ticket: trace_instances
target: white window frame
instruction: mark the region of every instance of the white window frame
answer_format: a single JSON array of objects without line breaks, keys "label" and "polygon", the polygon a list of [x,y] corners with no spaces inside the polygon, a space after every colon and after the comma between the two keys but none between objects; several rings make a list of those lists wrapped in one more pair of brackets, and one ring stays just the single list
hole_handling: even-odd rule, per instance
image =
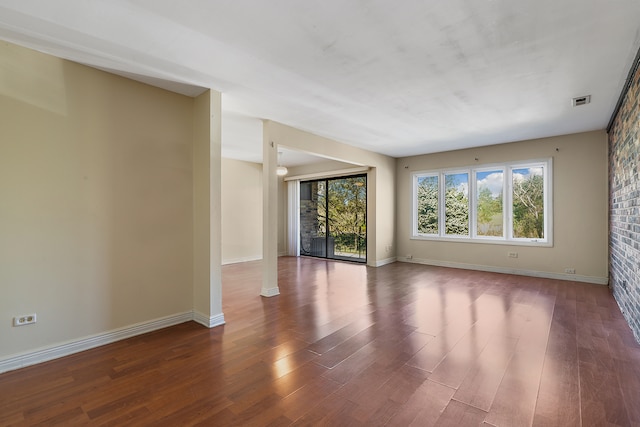
[{"label": "white window frame", "polygon": [[[500,242],[506,240],[508,224],[508,209],[506,209],[507,203],[507,195],[510,191],[507,191],[507,174],[505,165],[499,165],[495,166],[477,167],[472,169],[472,183],[473,199],[471,199],[472,206],[470,214],[471,220],[471,235],[474,239]],[[502,191],[503,211],[503,228],[502,236],[485,236],[477,234],[478,197],[477,178],[477,173],[485,172],[489,172],[491,171],[500,171],[503,175]]]},{"label": "white window frame", "polygon": [[439,172],[425,172],[423,173],[413,173],[412,178],[412,234],[417,235],[418,222],[416,213],[417,209],[418,179],[422,177],[438,177],[438,234],[419,234],[422,236],[438,237],[442,229],[443,224],[440,213],[442,209],[441,202],[440,188],[443,183]]},{"label": "white window frame", "polygon": [[[553,247],[553,163],[552,158],[479,165],[466,167],[435,170],[417,171],[412,173],[411,178],[412,185],[411,240],[426,240],[467,242],[474,243],[499,244]],[[543,167],[544,214],[544,238],[519,238],[513,237],[513,170],[517,169]],[[477,231],[477,172],[498,171],[503,171],[503,236],[478,236]],[[453,235],[446,235],[445,230],[445,176],[458,173],[467,173],[469,181],[469,236]],[[438,234],[424,234],[418,233],[417,202],[417,190],[418,178],[438,175]]]},{"label": "white window frame", "polygon": [[[439,180],[440,185],[439,192],[439,231],[441,231],[441,235],[449,239],[468,239],[471,235],[471,209],[472,209],[470,196],[471,198],[471,177],[469,169],[449,169],[441,172]],[[446,229],[446,175],[456,175],[458,174],[467,174],[467,186],[468,184],[467,195],[468,201],[467,206],[468,212],[468,226],[469,234],[467,235],[446,234]]]}]

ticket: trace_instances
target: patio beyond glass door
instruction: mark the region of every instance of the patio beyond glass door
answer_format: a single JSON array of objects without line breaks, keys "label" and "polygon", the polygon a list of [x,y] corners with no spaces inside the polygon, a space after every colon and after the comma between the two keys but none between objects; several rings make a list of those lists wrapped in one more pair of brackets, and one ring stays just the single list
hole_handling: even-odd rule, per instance
[{"label": "patio beyond glass door", "polygon": [[360,262],[366,262],[366,175],[353,176],[300,182],[300,233],[301,255]]}]

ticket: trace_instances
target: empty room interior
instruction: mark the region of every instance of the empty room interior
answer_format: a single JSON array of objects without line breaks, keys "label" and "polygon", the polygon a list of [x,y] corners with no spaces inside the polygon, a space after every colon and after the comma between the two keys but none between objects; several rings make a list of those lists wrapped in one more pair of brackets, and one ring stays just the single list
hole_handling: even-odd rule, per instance
[{"label": "empty room interior", "polygon": [[32,0],[0,0],[0,425],[207,425],[582,426],[640,426],[640,4],[637,0],[495,1],[306,1]]}]

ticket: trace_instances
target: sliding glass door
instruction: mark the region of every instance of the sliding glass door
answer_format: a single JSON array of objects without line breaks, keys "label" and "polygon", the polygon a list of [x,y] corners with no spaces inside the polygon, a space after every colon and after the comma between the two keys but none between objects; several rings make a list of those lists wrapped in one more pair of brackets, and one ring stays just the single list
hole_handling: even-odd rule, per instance
[{"label": "sliding glass door", "polygon": [[367,204],[366,175],[353,176],[300,182],[300,251],[302,255],[361,262],[366,262],[366,208]]}]

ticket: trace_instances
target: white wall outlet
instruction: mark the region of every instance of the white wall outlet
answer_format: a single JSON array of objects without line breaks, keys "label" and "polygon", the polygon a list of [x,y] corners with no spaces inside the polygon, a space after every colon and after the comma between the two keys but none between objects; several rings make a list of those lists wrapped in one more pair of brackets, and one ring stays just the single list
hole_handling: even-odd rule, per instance
[{"label": "white wall outlet", "polygon": [[565,268],[564,272],[567,274],[576,274],[576,270],[573,268]]},{"label": "white wall outlet", "polygon": [[511,258],[518,258],[518,253],[516,252],[508,252],[508,257]]},{"label": "white wall outlet", "polygon": [[410,254],[407,254],[406,257],[407,260],[410,260],[414,257]]},{"label": "white wall outlet", "polygon": [[36,313],[31,314],[19,316],[13,318],[13,325],[16,326],[22,326],[36,323],[37,320]]}]

